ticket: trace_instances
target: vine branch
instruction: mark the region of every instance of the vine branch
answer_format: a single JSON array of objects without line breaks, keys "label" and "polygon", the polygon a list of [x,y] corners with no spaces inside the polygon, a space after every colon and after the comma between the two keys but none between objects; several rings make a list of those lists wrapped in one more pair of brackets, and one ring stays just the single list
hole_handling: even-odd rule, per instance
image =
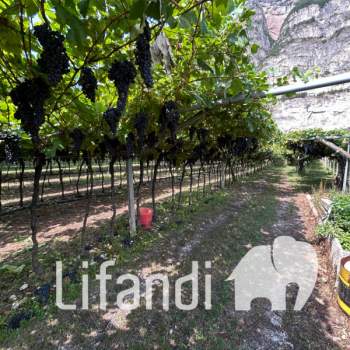
[{"label": "vine branch", "polygon": [[49,24],[50,24],[48,19],[46,15],[45,8],[45,0],[40,0],[40,12],[43,19],[45,23],[49,26]]},{"label": "vine branch", "polygon": [[[20,31],[22,43],[23,50],[27,61],[29,62],[29,58],[26,46],[25,39],[24,21],[24,8],[23,4],[21,0],[19,0],[20,14]],[[30,63],[31,65],[31,62]]]}]

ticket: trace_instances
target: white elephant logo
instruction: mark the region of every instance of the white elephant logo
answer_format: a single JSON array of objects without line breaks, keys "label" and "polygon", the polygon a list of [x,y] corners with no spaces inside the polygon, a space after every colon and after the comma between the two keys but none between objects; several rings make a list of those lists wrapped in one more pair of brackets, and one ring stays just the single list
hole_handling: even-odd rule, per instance
[{"label": "white elephant logo", "polygon": [[251,301],[257,298],[265,298],[270,300],[272,310],[277,311],[286,311],[286,288],[289,283],[296,283],[299,288],[298,295],[294,306],[294,310],[298,311],[302,309],[311,295],[316,283],[318,271],[318,265],[317,254],[311,245],[305,242],[300,242],[289,236],[280,236],[274,240],[273,246],[258,246],[253,248],[245,255],[226,281],[230,281],[235,280],[235,309],[238,311],[248,311],[251,307]]}]

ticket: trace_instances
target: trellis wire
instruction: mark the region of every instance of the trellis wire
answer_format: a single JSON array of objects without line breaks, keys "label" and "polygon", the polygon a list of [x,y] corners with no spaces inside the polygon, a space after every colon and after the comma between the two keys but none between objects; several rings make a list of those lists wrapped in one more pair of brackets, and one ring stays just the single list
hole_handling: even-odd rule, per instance
[{"label": "trellis wire", "polygon": [[[53,202],[65,202],[73,200],[78,195],[76,185],[80,163],[72,164],[72,162],[61,161],[62,177],[63,184],[60,183],[59,168],[53,164],[52,158],[43,171],[43,175],[40,183],[40,187],[43,192],[41,205],[45,205]],[[2,162],[0,166],[0,205],[1,211],[6,213],[10,211],[28,207],[30,203],[32,191],[33,163],[26,161],[26,165],[23,177],[23,202],[21,206],[19,186],[20,186],[19,178],[20,176],[19,169],[19,165],[9,165]],[[199,161],[193,167],[194,186],[200,169],[201,169],[199,190],[205,192],[205,184],[208,188],[223,187],[228,179],[219,178],[213,170],[219,165],[218,160],[209,164],[201,165]],[[92,165],[94,173],[94,195],[101,195],[108,194],[110,181],[110,175],[108,169],[108,159],[102,162],[95,160]],[[233,175],[229,173],[229,181],[232,181],[231,176],[240,177],[253,173],[260,165],[247,161],[233,166]],[[125,161],[121,161],[121,169],[117,161],[115,165],[116,173],[116,183],[120,189],[126,187],[127,180],[126,175],[126,165]],[[172,178],[168,163],[163,161],[160,166],[160,170],[157,179],[157,183],[168,183],[170,188]],[[82,174],[80,181],[79,186],[82,195],[86,195],[86,178],[82,175],[87,173],[86,163],[82,169]],[[152,161],[146,171],[146,177],[144,181],[146,188],[153,177],[151,176],[155,161]],[[134,183],[136,184],[139,180],[139,162],[134,159],[133,164]],[[175,181],[175,185],[178,184],[181,173],[181,168],[175,168],[172,170]],[[189,178],[189,171],[186,167],[186,182]],[[62,184],[64,188],[64,197],[60,194]],[[209,185],[209,174],[211,172],[211,182]],[[202,183],[205,179],[204,187]],[[215,186],[213,184],[216,179]]]}]

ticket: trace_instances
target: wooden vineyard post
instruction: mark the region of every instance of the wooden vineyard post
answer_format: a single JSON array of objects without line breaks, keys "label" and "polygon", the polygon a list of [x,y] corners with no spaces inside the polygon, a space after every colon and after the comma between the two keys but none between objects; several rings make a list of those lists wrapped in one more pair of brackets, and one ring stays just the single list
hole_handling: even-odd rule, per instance
[{"label": "wooden vineyard post", "polygon": [[[344,175],[342,191],[345,192],[347,191],[347,187],[349,171],[349,158],[347,158],[346,161],[345,171]],[[347,152],[350,153],[350,140],[348,141]]]},{"label": "wooden vineyard post", "polygon": [[346,152],[345,150],[329,141],[320,138],[316,138],[316,140],[332,149],[333,150],[337,153],[341,154],[344,157],[348,159],[350,159],[350,152]]},{"label": "wooden vineyard post", "polygon": [[126,169],[127,175],[128,200],[129,225],[130,238],[134,236],[136,232],[136,222],[135,207],[134,194],[133,173],[133,162],[132,158],[128,158],[127,163]]}]

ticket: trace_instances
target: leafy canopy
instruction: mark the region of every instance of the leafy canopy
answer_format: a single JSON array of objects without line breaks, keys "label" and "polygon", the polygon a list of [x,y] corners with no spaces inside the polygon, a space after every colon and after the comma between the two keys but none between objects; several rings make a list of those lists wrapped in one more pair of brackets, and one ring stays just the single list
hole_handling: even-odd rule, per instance
[{"label": "leafy canopy", "polygon": [[[43,147],[50,154],[70,143],[68,133],[75,128],[81,128],[88,135],[84,147],[93,151],[104,136],[110,133],[102,114],[110,107],[116,105],[117,93],[114,85],[108,78],[108,70],[114,60],[130,60],[134,62],[135,40],[142,31],[146,18],[152,30],[152,43],[161,32],[168,38],[172,51],[173,64],[169,74],[160,63],[153,65],[153,78],[155,83],[152,89],[147,89],[138,73],[136,82],[131,87],[127,108],[120,122],[118,136],[123,139],[133,127],[135,114],[142,111],[149,115],[149,131],[158,130],[157,122],[161,106],[167,100],[175,100],[181,111],[180,125],[183,131],[192,125],[208,128],[213,138],[226,132],[236,136],[253,136],[267,142],[275,130],[275,126],[266,108],[267,100],[257,100],[248,97],[253,93],[267,89],[266,73],[257,71],[250,61],[250,56],[258,51],[258,45],[250,43],[247,33],[254,12],[245,7],[245,0],[182,0],[178,1],[158,0],[46,0],[0,0],[0,125],[3,130],[8,130],[21,136],[22,140],[30,145],[30,137],[21,129],[20,122],[13,117],[16,109],[9,96],[10,92],[20,81],[40,75],[37,64],[42,48],[33,33],[36,25],[48,23],[52,29],[61,32],[65,37],[64,45],[70,60],[70,70],[58,85],[52,88],[50,97],[45,103],[46,120],[40,131]],[[83,67],[91,67],[98,81],[98,88],[95,103],[84,97],[78,82]],[[216,106],[215,101],[242,94],[247,96],[245,102],[227,107]],[[195,104],[201,112],[190,110]]]}]

